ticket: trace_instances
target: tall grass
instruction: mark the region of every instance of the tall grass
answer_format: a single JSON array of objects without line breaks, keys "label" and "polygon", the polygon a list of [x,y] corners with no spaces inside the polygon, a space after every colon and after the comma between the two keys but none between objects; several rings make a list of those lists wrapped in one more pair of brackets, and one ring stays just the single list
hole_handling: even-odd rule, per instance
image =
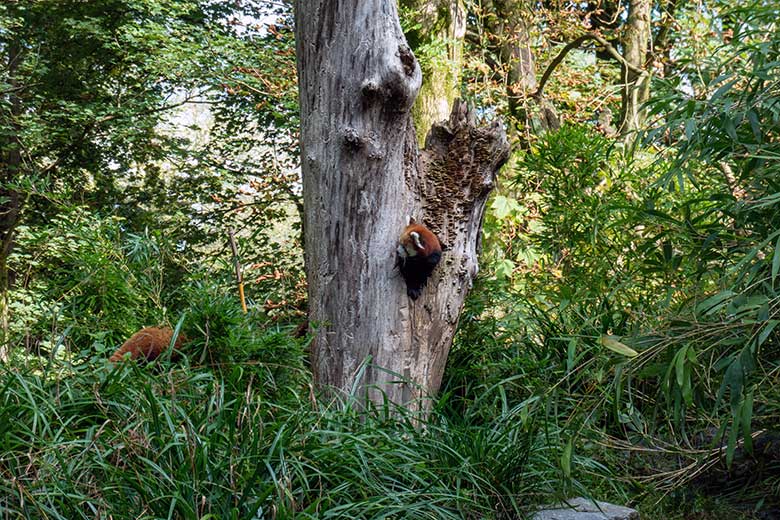
[{"label": "tall grass", "polygon": [[34,372],[3,368],[0,377],[0,513],[11,518],[308,518],[513,518],[560,487],[560,471],[533,413],[534,401],[504,409],[489,421],[474,413],[452,415],[439,406],[423,424],[402,409],[366,410],[347,399],[324,403],[315,398],[304,377],[290,391],[270,394],[262,387],[267,383],[240,370],[171,366],[164,363],[145,368],[87,363],[71,367],[71,374],[57,378]]}]

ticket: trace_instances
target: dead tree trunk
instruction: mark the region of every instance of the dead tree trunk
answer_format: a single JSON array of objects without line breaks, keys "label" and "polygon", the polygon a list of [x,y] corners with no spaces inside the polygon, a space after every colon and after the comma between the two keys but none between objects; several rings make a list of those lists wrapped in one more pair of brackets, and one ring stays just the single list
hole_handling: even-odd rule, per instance
[{"label": "dead tree trunk", "polygon": [[[358,397],[380,403],[385,396],[392,402],[410,404],[437,391],[464,300],[477,271],[477,250],[485,203],[498,170],[508,157],[509,147],[501,125],[477,128],[473,115],[464,104],[456,102],[449,121],[433,127],[422,151],[418,152],[410,111],[421,83],[421,71],[401,32],[394,0],[296,0],[295,13],[301,116],[301,141],[306,233],[305,255],[309,297],[310,321],[316,334],[312,347],[312,368],[319,387],[344,392],[355,390]],[[397,242],[409,215],[429,226],[438,236],[446,250],[423,295],[414,302],[407,297],[403,280],[394,268]]]}]

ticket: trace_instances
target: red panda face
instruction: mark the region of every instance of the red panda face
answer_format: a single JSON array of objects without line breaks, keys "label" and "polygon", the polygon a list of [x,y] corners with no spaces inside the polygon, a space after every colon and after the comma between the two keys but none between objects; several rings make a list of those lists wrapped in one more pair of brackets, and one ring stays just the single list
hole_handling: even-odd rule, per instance
[{"label": "red panda face", "polygon": [[402,256],[413,257],[424,251],[419,232],[411,231],[408,235],[407,239],[399,245],[399,252]]},{"label": "red panda face", "polygon": [[[399,240],[398,253],[403,256],[413,257],[418,255],[427,257],[436,252],[441,252],[441,247],[438,238],[426,227],[420,224],[413,224],[406,227]],[[403,253],[400,249],[403,248]]]},{"label": "red panda face", "polygon": [[441,259],[441,246],[437,237],[427,228],[420,224],[413,224],[406,227],[399,240],[399,244],[397,248],[397,264],[406,282],[408,296],[415,301],[420,295],[434,269]]}]

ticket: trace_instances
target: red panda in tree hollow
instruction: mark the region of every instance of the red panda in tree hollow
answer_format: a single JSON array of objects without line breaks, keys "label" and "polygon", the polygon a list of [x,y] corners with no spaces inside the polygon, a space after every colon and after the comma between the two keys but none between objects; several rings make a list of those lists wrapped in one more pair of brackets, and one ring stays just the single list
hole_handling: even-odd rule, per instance
[{"label": "red panda in tree hollow", "polygon": [[[131,336],[109,359],[110,362],[115,363],[122,361],[129,352],[129,359],[135,360],[140,358],[141,361],[152,361],[158,357],[169,348],[173,334],[173,330],[169,327],[148,327],[142,329]],[[178,335],[173,349],[178,350],[182,344],[186,340],[182,334]]]},{"label": "red panda in tree hollow", "polygon": [[407,294],[412,300],[416,300],[420,295],[434,269],[441,259],[442,249],[438,238],[426,226],[412,222],[401,234],[397,251],[396,265],[398,266],[407,286]]}]

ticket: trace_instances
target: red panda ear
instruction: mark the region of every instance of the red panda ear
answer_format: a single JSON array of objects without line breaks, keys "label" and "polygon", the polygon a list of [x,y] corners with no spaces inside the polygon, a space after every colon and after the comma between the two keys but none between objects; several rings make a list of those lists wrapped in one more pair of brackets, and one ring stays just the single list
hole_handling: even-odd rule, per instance
[{"label": "red panda ear", "polygon": [[420,250],[424,250],[425,246],[425,239],[421,234],[416,231],[412,231],[410,234],[413,244],[416,248]]}]

